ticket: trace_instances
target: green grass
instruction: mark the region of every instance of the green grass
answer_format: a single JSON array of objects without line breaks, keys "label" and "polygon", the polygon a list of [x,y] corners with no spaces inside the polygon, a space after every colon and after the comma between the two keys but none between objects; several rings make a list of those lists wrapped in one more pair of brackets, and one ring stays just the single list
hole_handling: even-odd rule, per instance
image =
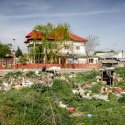
[{"label": "green grass", "polygon": [[[64,80],[54,80],[54,82],[52,88],[49,88],[45,86],[39,84],[35,84],[35,85],[29,88],[24,88],[20,90],[11,90],[6,92],[2,91],[0,91],[0,125],[76,125],[82,123],[86,125],[124,125],[125,119],[124,121],[125,113],[125,108],[124,103],[125,105],[124,99],[119,101],[118,100],[115,95],[111,94],[109,96],[109,101],[98,100],[94,99],[91,100],[82,98],[77,94],[76,95],[72,93],[72,84]],[[78,73],[74,79],[79,83],[80,82],[90,82],[95,79],[95,76],[99,73],[95,71],[91,71],[93,72],[82,73]],[[65,109],[59,107],[57,101],[61,101],[66,104],[70,107],[74,107],[75,109],[75,113],[78,112],[82,112],[84,115],[77,117],[70,117],[71,113],[70,114],[69,110]],[[92,92],[96,92],[99,90],[100,86],[97,84],[92,87]],[[12,75],[20,76],[22,74],[7,74],[9,75],[4,78],[8,78]],[[90,118],[87,117],[87,114],[92,114],[92,117]],[[120,70],[121,74],[123,73]],[[32,76],[34,75],[31,72]]]}]

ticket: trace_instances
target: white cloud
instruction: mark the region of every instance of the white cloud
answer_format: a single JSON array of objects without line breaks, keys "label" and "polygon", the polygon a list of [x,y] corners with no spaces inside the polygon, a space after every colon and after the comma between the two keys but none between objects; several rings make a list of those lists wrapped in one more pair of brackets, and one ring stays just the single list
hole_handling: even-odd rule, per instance
[{"label": "white cloud", "polygon": [[70,13],[46,13],[40,14],[42,13],[37,14],[33,14],[23,15],[16,15],[12,16],[0,15],[0,20],[7,19],[28,19],[33,18],[48,17],[64,17],[79,16],[89,16],[94,15],[105,14],[109,14],[118,12],[125,11],[125,9],[116,9],[112,10],[104,10],[96,11],[84,12]]},{"label": "white cloud", "polygon": [[15,1],[15,6],[22,7],[22,10],[23,8],[26,13],[26,10],[30,10],[31,11],[35,10],[36,12],[36,10],[45,11],[49,9],[51,7],[49,3],[42,1],[41,0],[38,4],[38,1],[31,1],[33,2],[27,1],[17,1],[16,3]]}]

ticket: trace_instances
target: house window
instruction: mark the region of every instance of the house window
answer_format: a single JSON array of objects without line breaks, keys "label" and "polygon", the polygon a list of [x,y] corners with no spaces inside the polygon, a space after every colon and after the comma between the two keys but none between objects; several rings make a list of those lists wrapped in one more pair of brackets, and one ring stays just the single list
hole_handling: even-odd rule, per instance
[{"label": "house window", "polygon": [[64,46],[65,49],[69,49],[69,46],[65,45]]},{"label": "house window", "polygon": [[89,59],[89,63],[93,63],[95,61],[93,59]]},{"label": "house window", "polygon": [[76,50],[80,50],[80,46],[76,46]]}]

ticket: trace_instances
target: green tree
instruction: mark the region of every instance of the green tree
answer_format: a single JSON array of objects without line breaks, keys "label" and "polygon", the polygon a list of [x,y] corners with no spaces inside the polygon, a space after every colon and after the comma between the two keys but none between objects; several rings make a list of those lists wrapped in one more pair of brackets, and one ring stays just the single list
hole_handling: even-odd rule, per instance
[{"label": "green tree", "polygon": [[[61,24],[53,25],[50,23],[45,24],[47,25],[36,25],[33,31],[34,44],[32,52],[35,53],[30,55],[34,55],[34,61],[37,55],[38,55],[40,56],[42,53],[43,57],[44,63],[49,62],[57,62],[57,58],[56,58],[60,51],[63,46],[61,45],[67,40],[69,40],[69,25],[65,23],[66,24]],[[42,41],[41,39],[42,45],[42,49],[38,49],[36,49],[40,47],[35,45],[37,44],[36,43],[38,39],[38,33],[41,32],[42,36]],[[37,54],[39,53],[38,50],[40,51],[41,50],[41,54]],[[38,52],[36,55],[36,51]]]},{"label": "green tree", "polygon": [[18,48],[15,54],[16,56],[17,57],[22,56],[22,51],[19,47],[18,45]]},{"label": "green tree", "polygon": [[19,62],[24,65],[26,64],[28,60],[26,55],[21,55],[23,56],[19,56]]},{"label": "green tree", "polygon": [[3,58],[7,56],[7,54],[11,54],[11,52],[9,44],[5,44],[1,42],[0,43],[0,58]]}]

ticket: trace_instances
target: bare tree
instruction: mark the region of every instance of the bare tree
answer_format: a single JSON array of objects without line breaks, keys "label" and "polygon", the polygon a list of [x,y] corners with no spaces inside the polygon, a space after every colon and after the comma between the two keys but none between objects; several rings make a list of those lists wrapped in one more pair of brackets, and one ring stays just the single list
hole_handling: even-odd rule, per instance
[{"label": "bare tree", "polygon": [[85,44],[85,49],[87,60],[87,64],[89,61],[89,56],[92,55],[97,45],[99,45],[99,40],[97,36],[89,35]]}]

